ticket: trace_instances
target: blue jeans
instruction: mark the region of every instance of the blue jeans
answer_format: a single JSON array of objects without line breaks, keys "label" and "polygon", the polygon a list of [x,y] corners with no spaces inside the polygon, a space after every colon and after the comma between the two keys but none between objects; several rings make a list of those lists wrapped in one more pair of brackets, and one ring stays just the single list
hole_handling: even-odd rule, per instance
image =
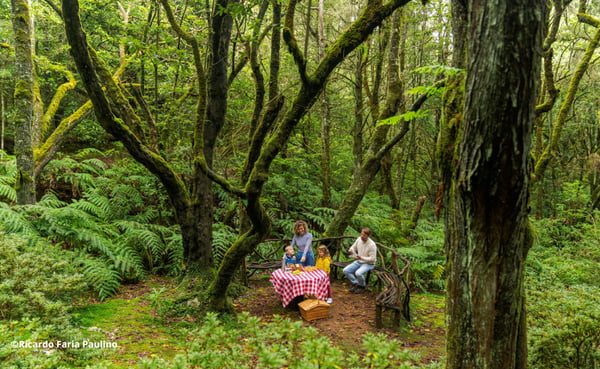
[{"label": "blue jeans", "polygon": [[303,256],[304,255],[302,251],[299,251],[296,256],[298,261],[296,262],[300,263],[304,266],[314,266],[315,264],[315,258],[313,253],[311,249],[306,255],[305,263],[300,261]]},{"label": "blue jeans", "polygon": [[343,273],[345,274],[352,284],[357,284],[363,287],[367,286],[366,285],[366,281],[364,275],[375,268],[375,264],[370,264],[360,263],[359,261],[355,261],[348,265],[343,269]]}]

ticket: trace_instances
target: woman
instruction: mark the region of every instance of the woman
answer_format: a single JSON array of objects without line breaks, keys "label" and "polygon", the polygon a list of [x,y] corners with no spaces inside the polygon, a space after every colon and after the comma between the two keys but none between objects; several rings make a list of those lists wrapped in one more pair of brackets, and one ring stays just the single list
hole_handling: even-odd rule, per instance
[{"label": "woman", "polygon": [[293,229],[294,234],[291,245],[298,248],[297,258],[303,266],[315,266],[315,259],[314,254],[312,250],[312,234],[308,232],[308,227],[306,222],[300,220],[295,222]]}]

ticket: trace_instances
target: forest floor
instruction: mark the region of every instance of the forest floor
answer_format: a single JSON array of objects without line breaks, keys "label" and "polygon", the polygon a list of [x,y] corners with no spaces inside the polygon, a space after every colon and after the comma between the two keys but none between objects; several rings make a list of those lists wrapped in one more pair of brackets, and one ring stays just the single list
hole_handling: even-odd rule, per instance
[{"label": "forest floor", "polygon": [[[283,307],[270,282],[268,274],[254,275],[249,281],[249,290],[233,302],[237,312],[245,311],[268,322],[274,319],[274,315],[279,315],[315,328],[338,346],[350,350],[360,348],[362,334],[369,332],[383,334],[402,342],[402,349],[406,349],[419,355],[423,364],[439,360],[444,354],[444,296],[435,294],[411,294],[411,323],[401,320],[401,327],[395,328],[388,324],[382,330],[375,327],[375,295],[372,290],[361,294],[349,293],[349,285],[343,280],[333,279],[332,284],[333,303],[328,317],[308,322],[303,320],[297,308]],[[111,361],[114,367],[130,367],[141,359],[158,356],[167,360],[184,351],[187,338],[183,332],[188,328],[193,328],[197,323],[192,317],[184,321],[163,319],[156,316],[154,303],[157,290],[173,291],[177,288],[173,280],[160,278],[151,278],[138,284],[123,286],[120,293],[104,302],[91,302],[79,307],[77,315],[82,327],[94,327],[113,337],[119,347],[117,351],[105,354],[105,358]],[[383,314],[388,323],[392,313],[388,312]]]}]

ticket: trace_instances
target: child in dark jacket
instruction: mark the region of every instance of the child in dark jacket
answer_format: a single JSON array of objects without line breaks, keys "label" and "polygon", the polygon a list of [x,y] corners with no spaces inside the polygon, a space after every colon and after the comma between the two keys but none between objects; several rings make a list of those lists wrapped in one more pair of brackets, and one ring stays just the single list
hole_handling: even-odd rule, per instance
[{"label": "child in dark jacket", "polygon": [[282,262],[282,267],[285,271],[286,264],[295,264],[297,263],[297,259],[294,251],[294,247],[290,245],[289,245],[285,247],[285,251],[283,255]]}]

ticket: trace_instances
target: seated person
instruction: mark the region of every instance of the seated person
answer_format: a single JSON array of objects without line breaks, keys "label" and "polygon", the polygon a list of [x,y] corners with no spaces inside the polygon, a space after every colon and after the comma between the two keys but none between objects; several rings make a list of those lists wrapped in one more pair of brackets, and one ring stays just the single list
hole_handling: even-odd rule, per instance
[{"label": "seated person", "polygon": [[375,268],[375,264],[377,256],[377,247],[374,241],[369,238],[371,232],[369,228],[366,227],[361,230],[361,234],[347,252],[356,260],[345,267],[343,271],[352,284],[353,286],[349,291],[353,293],[363,293],[366,287],[366,281],[364,275]]},{"label": "seated person", "polygon": [[282,269],[285,269],[286,265],[289,264],[295,264],[297,263],[297,259],[294,251],[294,247],[291,245],[287,245],[284,250],[285,250],[282,260]]}]

